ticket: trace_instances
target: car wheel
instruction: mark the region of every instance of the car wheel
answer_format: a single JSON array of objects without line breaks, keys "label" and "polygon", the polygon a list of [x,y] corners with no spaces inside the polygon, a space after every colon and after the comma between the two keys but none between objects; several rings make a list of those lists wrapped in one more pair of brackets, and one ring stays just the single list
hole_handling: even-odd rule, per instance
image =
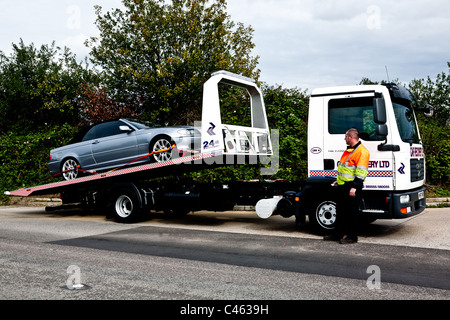
[{"label": "car wheel", "polygon": [[68,181],[71,180],[75,179],[79,177],[80,173],[78,170],[78,166],[79,166],[78,162],[74,159],[70,158],[65,160],[64,161],[61,167],[61,170],[63,178]]},{"label": "car wheel", "polygon": [[153,162],[162,162],[172,160],[172,152],[171,148],[174,144],[173,140],[169,137],[165,136],[161,137],[159,137],[151,143],[150,150],[150,152],[154,152],[153,153],[150,158],[152,163]]}]

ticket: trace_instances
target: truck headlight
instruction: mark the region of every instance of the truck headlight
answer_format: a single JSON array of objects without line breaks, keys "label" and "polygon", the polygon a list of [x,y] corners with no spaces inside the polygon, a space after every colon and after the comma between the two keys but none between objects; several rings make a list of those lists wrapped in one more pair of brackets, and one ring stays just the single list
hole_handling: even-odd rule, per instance
[{"label": "truck headlight", "polygon": [[409,203],[410,201],[410,195],[404,195],[400,196],[400,203],[405,204],[405,203]]}]

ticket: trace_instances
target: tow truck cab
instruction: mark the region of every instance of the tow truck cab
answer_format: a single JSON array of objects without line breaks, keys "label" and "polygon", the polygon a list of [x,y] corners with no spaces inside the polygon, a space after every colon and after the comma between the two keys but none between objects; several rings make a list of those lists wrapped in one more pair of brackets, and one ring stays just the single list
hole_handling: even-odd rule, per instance
[{"label": "tow truck cab", "polygon": [[[423,147],[414,112],[415,98],[406,88],[395,84],[378,85],[337,87],[317,89],[312,92],[309,110],[308,141],[308,181],[313,182],[326,177],[336,178],[337,174],[337,163],[346,147],[343,134],[350,128],[356,128],[360,133],[360,140],[370,153],[369,172],[364,184],[364,202],[362,210],[369,220],[381,218],[405,218],[422,212],[425,208],[425,159]],[[327,209],[316,208],[316,215],[323,214],[324,218],[317,217],[323,227],[332,226],[335,220],[331,214],[329,199]]]}]

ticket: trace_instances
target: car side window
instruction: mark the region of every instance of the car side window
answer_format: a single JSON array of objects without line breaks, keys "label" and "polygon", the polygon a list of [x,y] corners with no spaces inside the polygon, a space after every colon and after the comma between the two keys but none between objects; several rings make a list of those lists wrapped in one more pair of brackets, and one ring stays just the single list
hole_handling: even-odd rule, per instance
[{"label": "car side window", "polygon": [[94,127],[90,129],[83,138],[82,141],[86,141],[95,139],[96,137],[96,127]]},{"label": "car side window", "polygon": [[120,131],[120,130],[119,126],[124,124],[120,121],[111,121],[113,122],[102,123],[104,124],[99,124],[97,127],[97,138],[101,138],[105,137],[119,134],[124,133]]}]

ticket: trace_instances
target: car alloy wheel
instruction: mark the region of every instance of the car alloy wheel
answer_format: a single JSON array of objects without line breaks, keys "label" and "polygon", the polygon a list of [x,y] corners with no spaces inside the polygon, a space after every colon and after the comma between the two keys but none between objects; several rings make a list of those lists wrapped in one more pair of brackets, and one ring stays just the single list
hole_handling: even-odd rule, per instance
[{"label": "car alloy wheel", "polygon": [[62,174],[64,179],[67,180],[72,180],[77,178],[79,173],[78,168],[78,164],[76,160],[72,159],[68,159],[66,160],[65,160],[62,166]]},{"label": "car alloy wheel", "polygon": [[[152,159],[156,162],[162,162],[172,160],[172,150],[170,149],[173,145],[169,139],[164,137],[160,138],[153,143],[151,150],[153,152]],[[162,151],[162,150],[166,150],[167,151]]]}]

